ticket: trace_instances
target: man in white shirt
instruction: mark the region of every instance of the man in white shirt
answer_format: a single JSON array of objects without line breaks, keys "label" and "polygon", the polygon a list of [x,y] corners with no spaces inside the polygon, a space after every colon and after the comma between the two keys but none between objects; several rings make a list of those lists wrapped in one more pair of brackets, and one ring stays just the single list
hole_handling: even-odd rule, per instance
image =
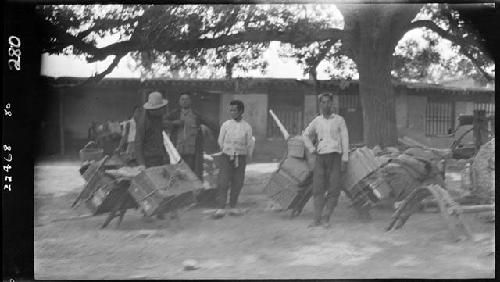
[{"label": "man in white shirt", "polygon": [[222,159],[217,182],[219,191],[218,196],[218,207],[223,210],[226,205],[228,190],[230,190],[229,205],[231,208],[235,208],[238,200],[239,194],[244,183],[245,171],[246,164],[251,156],[253,146],[252,129],[248,123],[241,118],[244,111],[244,103],[238,100],[232,100],[229,105],[230,107],[229,112],[232,119],[228,120],[221,125],[218,143],[221,149],[223,158]]},{"label": "man in white shirt", "polygon": [[141,110],[139,106],[134,106],[133,113],[129,120],[122,122],[123,128],[122,133],[122,137],[118,146],[115,150],[115,153],[121,153],[125,150],[125,157],[128,165],[135,165],[136,161],[135,156],[135,146],[136,124],[136,120],[139,118]]},{"label": "man in white shirt", "polygon": [[[314,220],[310,226],[317,226],[321,225],[322,221],[328,226],[331,215],[337,204],[341,189],[341,171],[344,171],[348,160],[348,152],[349,148],[347,128],[344,119],[339,115],[332,113],[333,96],[329,93],[323,93],[318,96],[321,114],[312,121],[305,130],[303,134],[305,145],[310,152],[316,154],[316,158],[313,176],[313,190]],[[316,145],[312,144],[311,138],[316,139]],[[323,210],[326,204],[325,214],[322,219]]]}]

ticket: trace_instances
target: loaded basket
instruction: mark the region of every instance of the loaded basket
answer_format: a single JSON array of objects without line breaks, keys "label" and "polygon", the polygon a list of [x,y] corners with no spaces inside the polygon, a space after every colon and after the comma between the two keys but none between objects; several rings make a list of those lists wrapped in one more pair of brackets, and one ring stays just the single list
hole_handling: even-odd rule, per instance
[{"label": "loaded basket", "polygon": [[[279,168],[272,176],[264,191],[273,201],[277,203],[284,209],[292,209],[292,216],[298,216],[307,202],[312,195],[312,179],[315,159],[315,155],[311,154],[306,150],[302,135],[289,138],[289,133],[272,110],[268,110],[287,142],[287,154],[283,161],[279,164]],[[355,144],[349,153],[349,160],[346,171],[341,176],[342,188],[347,196],[351,199],[355,208],[361,216],[369,215],[368,212],[373,203],[378,201],[389,194],[389,187],[376,171],[382,164],[380,160],[376,158],[372,151],[366,147],[358,148]]]},{"label": "loaded basket", "polygon": [[131,184],[128,190],[132,196],[146,215],[150,216],[167,213],[174,210],[188,206],[196,202],[196,192],[204,188],[201,182],[190,169],[185,162],[181,161],[179,163],[169,165],[153,167],[144,170],[131,180]]},{"label": "loaded basket", "polygon": [[[299,139],[304,147],[301,137],[294,137],[289,139],[287,156],[279,165],[278,169],[272,176],[264,191],[272,200],[284,209],[292,210],[292,216],[296,216],[301,213],[305,205],[312,196],[312,185],[314,158],[307,150],[299,148]],[[368,213],[373,204],[388,196],[390,192],[390,188],[382,176],[378,169],[382,164],[380,160],[376,158],[372,151],[365,147],[352,149],[349,153],[349,160],[346,171],[342,175],[342,188],[347,197],[351,200],[353,206],[361,216],[369,216]]]},{"label": "loaded basket", "polygon": [[86,182],[83,189],[71,206],[75,207],[79,202],[83,200],[88,208],[94,216],[109,213],[109,214],[102,227],[106,227],[115,216],[118,211],[120,212],[119,226],[127,209],[135,209],[139,207],[136,202],[127,191],[130,181],[126,179],[115,176],[106,172],[108,168],[116,168],[117,162],[108,156],[106,156],[99,161],[91,163],[82,175]]},{"label": "loaded basket", "polygon": [[284,209],[292,210],[292,216],[299,215],[312,194],[312,168],[310,165],[310,160],[313,156],[308,153],[300,136],[288,139],[288,148],[286,157],[280,162],[278,170],[273,173],[270,180],[263,191],[277,204]]}]

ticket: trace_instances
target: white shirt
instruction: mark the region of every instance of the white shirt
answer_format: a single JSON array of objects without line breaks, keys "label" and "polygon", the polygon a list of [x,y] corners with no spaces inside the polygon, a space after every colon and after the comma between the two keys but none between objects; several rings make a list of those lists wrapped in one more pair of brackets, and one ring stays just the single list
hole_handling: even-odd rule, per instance
[{"label": "white shirt", "polygon": [[129,130],[127,140],[128,143],[133,142],[135,141],[136,129],[136,123],[134,119],[133,118],[128,121],[129,126]]},{"label": "white shirt", "polygon": [[219,136],[218,143],[222,150],[222,152],[228,155],[250,155],[253,144],[252,133],[252,128],[245,120],[235,121],[234,118],[223,123],[221,127]]},{"label": "white shirt", "polygon": [[327,119],[322,115],[317,116],[308,126],[305,130],[303,134],[305,146],[312,152],[315,150],[310,138],[315,135],[317,139],[317,146],[316,151],[320,154],[325,154],[334,152],[338,152],[342,154],[342,161],[348,161],[348,154],[349,148],[348,133],[344,118],[338,115],[332,113]]}]

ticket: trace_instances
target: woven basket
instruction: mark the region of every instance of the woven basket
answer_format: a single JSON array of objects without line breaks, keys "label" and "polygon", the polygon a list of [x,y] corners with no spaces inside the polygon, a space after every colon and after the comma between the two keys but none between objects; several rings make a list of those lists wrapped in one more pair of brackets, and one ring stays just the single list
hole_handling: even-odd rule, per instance
[{"label": "woven basket", "polygon": [[293,137],[288,140],[288,155],[289,157],[300,158],[300,159],[304,158],[305,152],[305,145],[301,137]]},{"label": "woven basket", "polygon": [[265,193],[275,202],[285,209],[288,209],[290,205],[298,194],[299,188],[295,179],[290,176],[281,170],[274,173],[271,178],[264,190]]},{"label": "woven basket", "polygon": [[96,161],[102,159],[104,153],[103,149],[81,149],[79,152],[79,154],[81,162],[96,160]]}]

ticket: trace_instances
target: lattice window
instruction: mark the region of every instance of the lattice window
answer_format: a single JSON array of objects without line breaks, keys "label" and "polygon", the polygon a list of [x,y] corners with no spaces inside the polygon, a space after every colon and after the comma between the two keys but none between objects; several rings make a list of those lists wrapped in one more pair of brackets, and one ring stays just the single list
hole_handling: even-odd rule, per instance
[{"label": "lattice window", "polygon": [[495,135],[495,104],[490,102],[475,102],[474,105],[474,110],[484,110],[487,117],[489,117],[488,123],[488,127],[489,137],[494,137]]},{"label": "lattice window", "polygon": [[486,116],[490,116],[490,115],[494,116],[495,114],[495,105],[494,103],[486,102],[474,102],[474,110],[484,110],[486,114]]},{"label": "lattice window", "polygon": [[454,101],[427,101],[426,114],[425,131],[427,136],[445,135],[449,134],[450,130],[454,129],[455,125],[454,118],[455,115],[454,110]]}]

